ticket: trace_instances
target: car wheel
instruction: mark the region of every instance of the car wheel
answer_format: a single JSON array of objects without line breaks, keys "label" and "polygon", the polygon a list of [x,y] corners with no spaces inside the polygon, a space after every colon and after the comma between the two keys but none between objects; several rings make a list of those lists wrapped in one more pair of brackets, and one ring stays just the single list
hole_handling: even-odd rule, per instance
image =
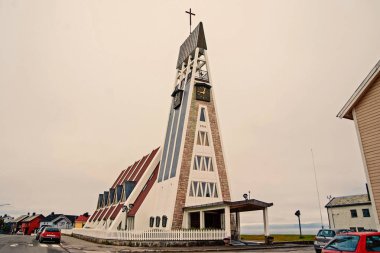
[{"label": "car wheel", "polygon": [[60,244],[60,240],[55,241],[58,243],[56,244]]},{"label": "car wheel", "polygon": [[43,242],[43,238],[41,236],[39,239],[40,244],[41,243]]},{"label": "car wheel", "polygon": [[316,253],[321,253],[321,249],[315,249]]}]

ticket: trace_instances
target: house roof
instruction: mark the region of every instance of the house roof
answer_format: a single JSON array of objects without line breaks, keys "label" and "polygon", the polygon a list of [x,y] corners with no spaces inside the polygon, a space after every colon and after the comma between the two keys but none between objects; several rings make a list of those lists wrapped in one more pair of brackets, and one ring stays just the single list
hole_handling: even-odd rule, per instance
[{"label": "house roof", "polygon": [[40,221],[44,222],[50,222],[56,219],[63,214],[51,214],[45,217]]},{"label": "house roof", "polygon": [[30,216],[29,217],[21,221],[24,222],[29,222],[41,216],[44,217],[42,214],[38,214]]},{"label": "house roof", "polygon": [[[65,217],[70,220],[71,223],[74,223],[77,216],[73,215],[57,214],[51,214],[45,217],[40,221],[45,222],[52,222],[56,220],[57,219],[62,216],[63,219]],[[60,219],[56,221],[62,220]]]},{"label": "house roof", "polygon": [[30,216],[26,215],[22,215],[18,217],[11,222],[17,222],[15,223],[22,221],[28,217]]},{"label": "house roof", "polygon": [[72,224],[74,224],[76,219],[78,216],[74,215],[63,215],[66,217],[70,220]]},{"label": "house roof", "polygon": [[81,215],[77,217],[75,221],[76,222],[86,222],[89,218],[89,216]]},{"label": "house roof", "polygon": [[362,194],[358,195],[353,195],[349,196],[335,197],[330,200],[325,206],[326,208],[344,206],[349,206],[360,205],[371,204],[371,202],[369,199],[367,194]]},{"label": "house roof", "polygon": [[377,63],[355,91],[353,94],[340,111],[337,116],[337,117],[342,118],[353,119],[352,110],[366,93],[372,85],[379,74],[380,70],[380,59]]}]

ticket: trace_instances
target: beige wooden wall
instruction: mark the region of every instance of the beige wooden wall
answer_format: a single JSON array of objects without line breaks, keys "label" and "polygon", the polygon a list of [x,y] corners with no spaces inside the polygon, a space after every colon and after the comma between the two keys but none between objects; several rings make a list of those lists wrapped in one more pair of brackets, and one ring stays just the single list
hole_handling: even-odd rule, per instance
[{"label": "beige wooden wall", "polygon": [[379,224],[378,217],[380,217],[380,77],[377,77],[377,79],[368,92],[363,97],[354,109],[354,117],[357,127],[366,169],[367,179],[372,192],[374,201],[376,206],[373,205],[373,209],[377,211],[377,224]]}]

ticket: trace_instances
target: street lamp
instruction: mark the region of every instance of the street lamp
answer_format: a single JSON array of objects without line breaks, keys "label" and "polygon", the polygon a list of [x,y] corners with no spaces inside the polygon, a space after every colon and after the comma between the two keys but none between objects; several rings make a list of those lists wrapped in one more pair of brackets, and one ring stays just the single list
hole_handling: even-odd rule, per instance
[{"label": "street lamp", "polygon": [[302,238],[302,234],[301,227],[300,217],[301,215],[300,210],[297,210],[295,213],[296,216],[298,217],[299,227],[300,238]]},{"label": "street lamp", "polygon": [[130,204],[127,206],[128,205],[123,205],[122,209],[123,210],[121,211],[126,213],[125,216],[125,230],[127,230],[127,214],[134,206],[134,204]]}]

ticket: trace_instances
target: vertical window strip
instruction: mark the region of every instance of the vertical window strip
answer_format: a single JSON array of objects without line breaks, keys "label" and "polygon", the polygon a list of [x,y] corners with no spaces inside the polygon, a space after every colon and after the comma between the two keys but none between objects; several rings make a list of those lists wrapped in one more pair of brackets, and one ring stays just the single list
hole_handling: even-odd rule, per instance
[{"label": "vertical window strip", "polygon": [[206,121],[205,116],[205,108],[202,107],[200,113],[200,121],[205,122]]}]

